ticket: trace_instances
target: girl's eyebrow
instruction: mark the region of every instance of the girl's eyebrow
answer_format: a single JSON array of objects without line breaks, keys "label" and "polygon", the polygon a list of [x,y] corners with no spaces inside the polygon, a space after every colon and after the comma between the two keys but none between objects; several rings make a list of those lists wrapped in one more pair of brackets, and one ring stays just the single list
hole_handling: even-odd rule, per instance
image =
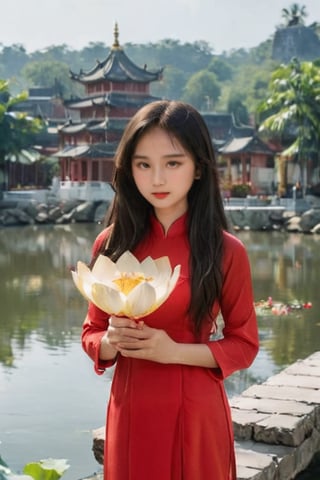
[{"label": "girl's eyebrow", "polygon": [[[163,155],[162,158],[178,158],[185,157],[185,153],[170,153]],[[146,155],[141,154],[137,153],[138,154],[134,154],[132,157],[133,160],[138,159],[146,159],[150,158]]]}]

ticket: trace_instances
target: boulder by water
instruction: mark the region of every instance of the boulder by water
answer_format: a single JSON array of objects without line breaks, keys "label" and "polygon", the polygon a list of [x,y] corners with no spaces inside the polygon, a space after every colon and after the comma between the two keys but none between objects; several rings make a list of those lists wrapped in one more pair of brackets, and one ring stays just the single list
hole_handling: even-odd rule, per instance
[{"label": "boulder by water", "polygon": [[10,205],[6,204],[9,202],[0,202],[0,227],[19,226],[37,224],[52,224],[81,223],[102,222],[111,203],[107,201],[93,201],[93,202],[69,200],[65,202],[57,202],[48,204],[40,203],[38,204],[33,201],[23,202],[10,202]]}]

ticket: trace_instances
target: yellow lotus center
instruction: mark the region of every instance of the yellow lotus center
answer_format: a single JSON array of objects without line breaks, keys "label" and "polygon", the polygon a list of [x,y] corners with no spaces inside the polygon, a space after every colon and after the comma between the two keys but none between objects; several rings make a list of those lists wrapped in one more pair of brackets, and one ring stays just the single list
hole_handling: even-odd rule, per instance
[{"label": "yellow lotus center", "polygon": [[120,291],[124,294],[126,295],[134,288],[139,284],[143,282],[148,282],[152,281],[152,277],[146,277],[142,274],[144,273],[136,272],[129,273],[125,272],[127,273],[121,273],[119,277],[113,280],[113,283],[115,283]]}]

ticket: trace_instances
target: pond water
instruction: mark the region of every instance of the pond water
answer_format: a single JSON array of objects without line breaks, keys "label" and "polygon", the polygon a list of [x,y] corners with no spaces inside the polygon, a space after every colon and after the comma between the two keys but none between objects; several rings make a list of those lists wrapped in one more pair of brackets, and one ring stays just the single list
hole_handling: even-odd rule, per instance
[{"label": "pond water", "polygon": [[[86,308],[86,303],[75,288],[69,271],[78,260],[89,261],[92,242],[101,227],[93,224],[74,224],[61,226],[35,226],[4,229],[0,230],[0,416],[0,454],[14,472],[20,472],[26,463],[50,457],[67,459],[70,467],[63,479],[77,480],[101,469],[92,454],[92,430],[104,425],[106,403],[108,398],[112,372],[99,376],[94,374],[91,362],[82,350],[79,339]],[[278,232],[238,232],[238,236],[246,244],[252,267],[255,301],[269,298],[287,304],[294,302],[312,302],[312,308],[299,310],[284,316],[269,315],[259,316],[259,326],[261,349],[252,367],[229,378],[226,383],[229,396],[236,395],[253,383],[260,382],[300,358],[304,358],[319,349],[320,327],[320,297],[319,293],[320,271],[320,237]]]}]

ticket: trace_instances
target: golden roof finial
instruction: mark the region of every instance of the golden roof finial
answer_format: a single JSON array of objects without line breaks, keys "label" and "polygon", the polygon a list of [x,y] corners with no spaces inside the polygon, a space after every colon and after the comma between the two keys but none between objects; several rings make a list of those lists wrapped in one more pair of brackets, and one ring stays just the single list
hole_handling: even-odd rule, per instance
[{"label": "golden roof finial", "polygon": [[119,33],[118,24],[119,23],[115,22],[114,31],[114,42],[112,48],[115,49],[120,49],[119,38]]}]

